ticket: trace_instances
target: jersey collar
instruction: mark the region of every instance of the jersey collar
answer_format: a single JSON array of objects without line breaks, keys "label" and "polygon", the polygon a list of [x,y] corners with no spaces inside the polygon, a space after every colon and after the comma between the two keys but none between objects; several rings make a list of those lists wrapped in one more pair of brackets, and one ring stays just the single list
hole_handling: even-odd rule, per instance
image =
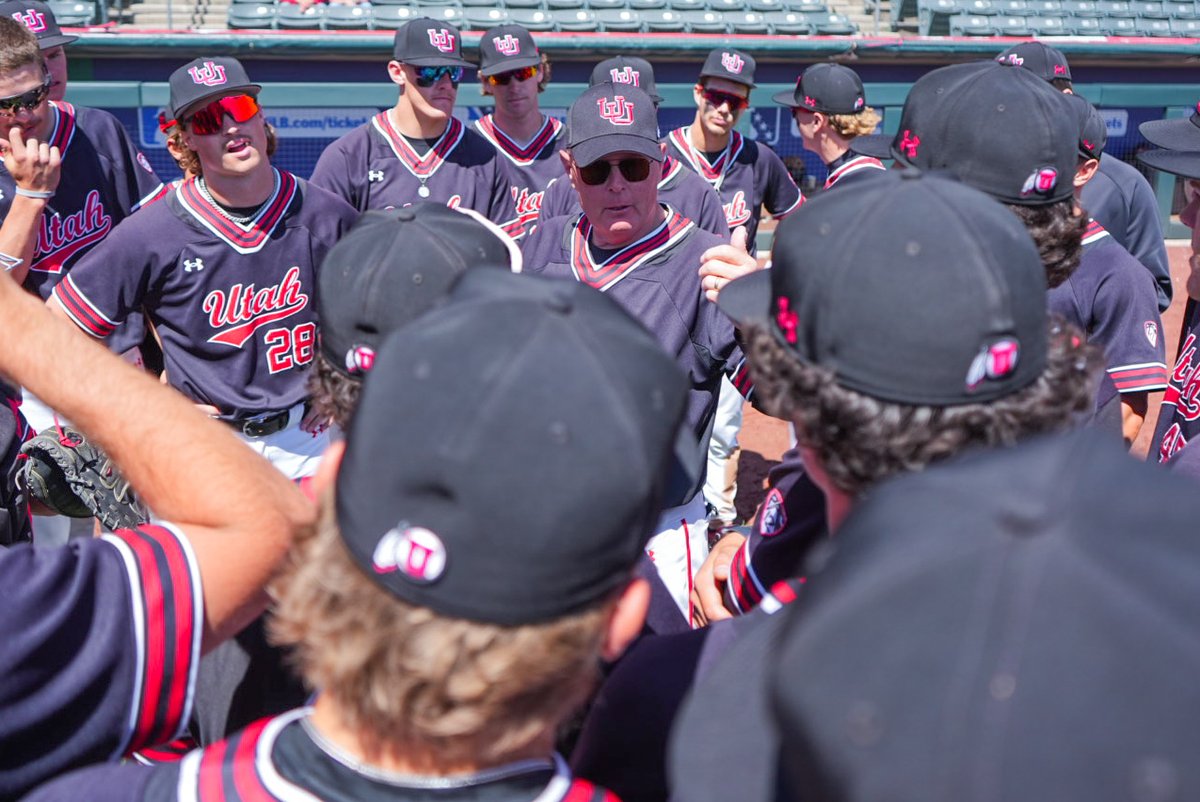
[{"label": "jersey collar", "polygon": [[637,268],[650,261],[676,244],[694,227],[694,223],[681,215],[668,205],[662,204],[666,212],[664,221],[652,231],[637,241],[626,246],[604,260],[598,262],[593,257],[588,244],[593,227],[583,213],[576,220],[570,238],[571,262],[572,272],[577,280],[603,292],[609,289]]},{"label": "jersey collar", "polygon": [[494,146],[502,154],[515,164],[524,167],[532,163],[557,139],[563,128],[563,124],[556,118],[545,116],[541,128],[527,145],[522,146],[495,125],[494,115],[488,114],[476,121],[475,126],[478,132]]},{"label": "jersey collar", "polygon": [[744,147],[744,139],[737,131],[732,131],[726,147],[717,159],[711,162],[707,158],[704,153],[696,149],[690,141],[690,125],[673,130],[668,134],[668,138],[691,168],[700,175],[716,189],[719,190],[730,168]]},{"label": "jersey collar", "polygon": [[372,118],[372,124],[385,139],[400,162],[416,177],[426,179],[432,176],[444,162],[446,157],[458,146],[464,136],[465,128],[457,118],[451,116],[444,132],[424,156],[419,155],[404,136],[393,126],[388,112],[384,111]]},{"label": "jersey collar", "polygon": [[58,147],[61,155],[64,159],[71,143],[76,129],[75,109],[72,105],[64,101],[51,101],[49,105],[53,113],[53,121],[51,131],[48,138],[49,145]]},{"label": "jersey collar", "polygon": [[280,224],[298,192],[298,184],[294,176],[287,172],[272,168],[275,176],[275,185],[272,194],[248,223],[241,224],[231,220],[201,194],[194,179],[183,182],[175,192],[182,208],[205,228],[238,252],[244,254],[256,253],[266,244],[272,234]]}]

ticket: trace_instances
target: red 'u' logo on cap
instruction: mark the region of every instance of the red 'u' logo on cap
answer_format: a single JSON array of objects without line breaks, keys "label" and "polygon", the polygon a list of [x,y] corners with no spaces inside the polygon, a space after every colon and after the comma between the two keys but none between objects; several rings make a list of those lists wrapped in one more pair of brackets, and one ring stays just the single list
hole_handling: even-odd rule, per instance
[{"label": "red 'u' logo on cap", "polygon": [[737,53],[729,53],[723,52],[721,56],[721,61],[722,65],[729,73],[740,74],[744,68],[745,62]]},{"label": "red 'u' logo on cap", "polygon": [[507,34],[503,37],[493,37],[493,42],[498,52],[509,57],[520,54],[520,44],[518,40],[510,34]]},{"label": "red 'u' logo on cap", "polygon": [[447,53],[453,52],[455,48],[455,39],[454,34],[450,33],[447,29],[429,29],[427,32],[429,40],[432,46],[442,52]]},{"label": "red 'u' logo on cap", "polygon": [[46,30],[45,15],[31,9],[23,13],[19,12],[12,14],[13,19],[19,22],[32,32],[36,33],[40,33]]},{"label": "red 'u' logo on cap", "polygon": [[624,96],[617,95],[610,101],[604,98],[598,98],[599,116],[617,126],[630,126],[634,120],[633,113],[634,103],[628,102]]},{"label": "red 'u' logo on cap", "polygon": [[207,61],[200,67],[192,67],[187,71],[195,84],[207,86],[218,86],[226,83],[226,72],[223,66],[214,64],[212,61]]}]

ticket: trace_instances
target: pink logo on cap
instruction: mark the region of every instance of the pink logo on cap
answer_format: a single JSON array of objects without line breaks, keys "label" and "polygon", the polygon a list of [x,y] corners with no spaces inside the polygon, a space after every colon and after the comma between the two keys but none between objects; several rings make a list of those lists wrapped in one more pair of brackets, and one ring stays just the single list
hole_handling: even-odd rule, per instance
[{"label": "pink logo on cap", "polygon": [[400,571],[411,579],[423,584],[435,582],[442,575],[445,569],[447,554],[444,544],[436,534],[424,527],[411,527],[402,522],[383,536],[375,548],[372,559],[374,571],[384,574]]},{"label": "pink logo on cap", "polygon": [[598,98],[599,116],[617,126],[630,126],[634,121],[633,113],[634,103],[628,102],[624,96],[617,95],[610,101],[604,98]]},{"label": "pink logo on cap", "polygon": [[811,97],[806,95],[804,98],[804,105],[815,108],[817,105],[816,101]]},{"label": "pink logo on cap", "polygon": [[618,69],[619,68],[613,68],[609,70],[612,83],[622,83],[640,87],[640,73],[629,66]]},{"label": "pink logo on cap", "polygon": [[732,53],[722,52],[721,57],[721,63],[724,69],[731,73],[740,74],[745,66],[745,60],[736,53]]},{"label": "pink logo on cap", "polygon": [[448,30],[443,28],[441,29],[429,29],[427,32],[429,40],[432,46],[444,53],[452,53],[455,49],[455,36]]},{"label": "pink logo on cap", "polygon": [[778,297],[777,304],[776,323],[783,332],[786,341],[790,344],[795,345],[798,339],[797,333],[798,327],[798,314],[790,308],[790,300],[785,297]]},{"label": "pink logo on cap", "polygon": [[1095,149],[1094,144],[1089,140],[1083,138],[1082,143],[1086,150],[1091,151]]},{"label": "pink logo on cap", "polygon": [[1006,56],[999,56],[996,60],[1000,63],[1015,66],[1022,66],[1024,62],[1024,58],[1014,53]]},{"label": "pink logo on cap", "polygon": [[32,9],[23,13],[21,12],[13,13],[12,18],[24,25],[30,32],[39,33],[46,31],[46,26],[45,15]]},{"label": "pink logo on cap", "polygon": [[207,61],[200,67],[192,67],[187,71],[195,84],[207,86],[211,87],[225,84],[227,79],[224,66],[218,65],[211,61]]},{"label": "pink logo on cap", "polygon": [[517,56],[520,52],[520,41],[510,34],[507,34],[503,37],[493,37],[493,42],[498,52],[505,56]]},{"label": "pink logo on cap", "polygon": [[1053,69],[1054,75],[1065,75],[1067,71],[1065,65],[1055,64]]},{"label": "pink logo on cap", "polygon": [[865,104],[865,98],[859,97],[854,101],[854,107],[856,111],[862,109]]},{"label": "pink logo on cap", "polygon": [[903,134],[901,140],[897,146],[909,159],[916,158],[920,142],[920,138],[912,133],[911,130],[906,129]]},{"label": "pink logo on cap", "polygon": [[1023,197],[1033,194],[1047,195],[1053,191],[1057,183],[1058,173],[1056,169],[1051,167],[1041,167],[1030,174],[1025,181],[1020,194]]},{"label": "pink logo on cap", "polygon": [[352,374],[356,374],[369,372],[372,368],[375,357],[375,350],[367,346],[361,345],[357,345],[348,350],[345,360],[345,365],[348,372]]},{"label": "pink logo on cap", "polygon": [[973,360],[968,372],[966,383],[967,390],[972,391],[985,379],[1000,380],[1015,372],[1019,357],[1019,344],[1013,339],[1003,339],[981,349]]}]

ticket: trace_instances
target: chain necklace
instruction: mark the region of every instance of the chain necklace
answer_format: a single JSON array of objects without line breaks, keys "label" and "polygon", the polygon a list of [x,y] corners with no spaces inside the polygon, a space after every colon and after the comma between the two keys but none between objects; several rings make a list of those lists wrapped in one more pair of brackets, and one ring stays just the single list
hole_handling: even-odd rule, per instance
[{"label": "chain necklace", "polygon": [[[216,211],[227,219],[241,226],[246,226],[251,222],[262,208],[264,204],[260,204],[251,214],[243,216],[234,215],[215,199],[208,189],[204,177],[196,177],[196,187],[202,196]],[[272,196],[278,192],[280,181],[279,173],[274,170],[274,185]]]}]

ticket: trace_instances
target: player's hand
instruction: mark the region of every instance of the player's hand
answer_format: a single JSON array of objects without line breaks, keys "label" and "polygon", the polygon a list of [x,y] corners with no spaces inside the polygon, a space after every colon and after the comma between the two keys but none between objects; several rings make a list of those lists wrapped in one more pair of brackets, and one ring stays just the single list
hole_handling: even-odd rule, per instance
[{"label": "player's hand", "polygon": [[24,139],[19,127],[14,126],[9,130],[7,139],[0,139],[0,153],[3,153],[3,162],[6,169],[13,178],[17,186],[27,190],[39,192],[52,192],[56,190],[61,176],[61,154],[58,146],[51,146],[32,137]]},{"label": "player's hand", "polygon": [[321,415],[314,408],[307,409],[300,425],[302,430],[311,434],[315,437],[325,431],[332,424],[332,419],[327,415]]},{"label": "player's hand", "polygon": [[699,272],[706,297],[710,302],[716,302],[721,289],[731,281],[760,269],[756,259],[749,254],[747,243],[748,237],[747,228],[740,226],[733,231],[729,244],[715,246],[707,250],[702,256],[702,262]]},{"label": "player's hand", "polygon": [[729,531],[714,546],[694,577],[693,590],[691,595],[692,615],[693,619],[698,625],[705,626],[715,621],[732,618],[732,614],[724,605],[724,588],[730,574],[730,569],[733,558],[746,541],[746,536],[734,531]]},{"label": "player's hand", "polygon": [[195,404],[195,407],[203,414],[212,418],[216,418],[220,416],[220,411],[216,406],[203,404]]}]

